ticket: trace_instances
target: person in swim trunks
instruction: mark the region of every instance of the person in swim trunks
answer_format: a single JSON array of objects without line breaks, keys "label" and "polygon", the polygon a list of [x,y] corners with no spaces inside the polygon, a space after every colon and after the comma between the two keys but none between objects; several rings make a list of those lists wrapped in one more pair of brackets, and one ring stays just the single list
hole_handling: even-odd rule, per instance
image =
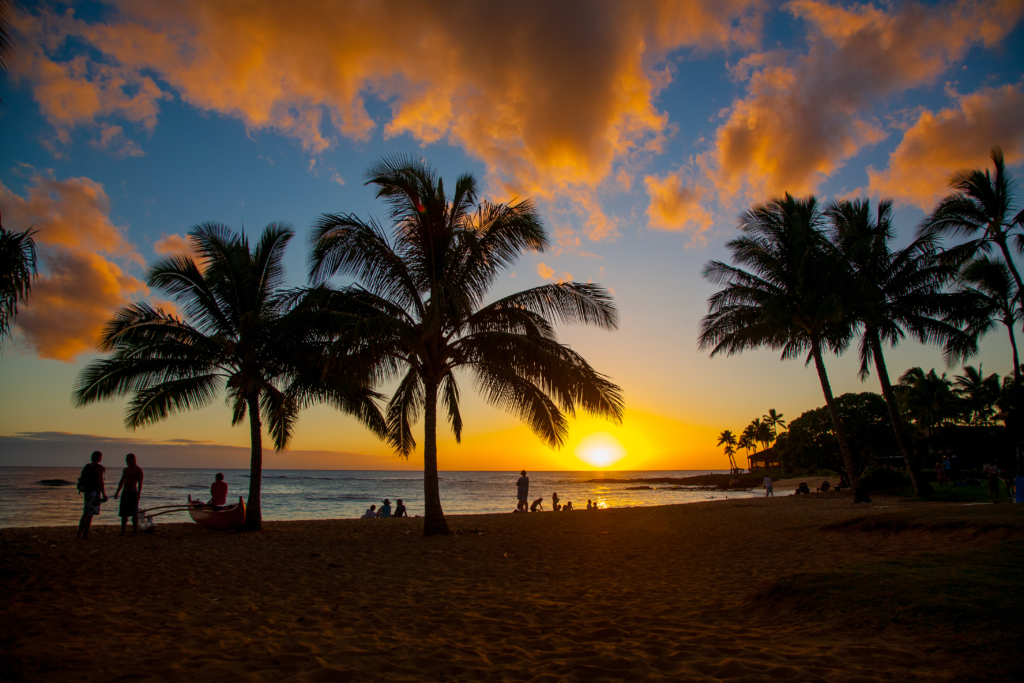
[{"label": "person in swim trunks", "polygon": [[84,466],[78,484],[79,490],[84,494],[83,514],[78,529],[77,538],[87,540],[93,516],[100,514],[100,505],[108,499],[105,492],[104,475],[105,468],[100,464],[103,456],[102,452],[96,451],[91,454],[91,461]]},{"label": "person in swim trunks", "polygon": [[117,488],[114,498],[117,499],[124,489],[120,499],[119,515],[121,519],[121,536],[125,535],[128,516],[132,518],[133,526],[133,536],[138,532],[138,508],[143,482],[143,471],[136,465],[136,456],[129,453],[126,457],[127,466],[123,470],[122,476]]}]

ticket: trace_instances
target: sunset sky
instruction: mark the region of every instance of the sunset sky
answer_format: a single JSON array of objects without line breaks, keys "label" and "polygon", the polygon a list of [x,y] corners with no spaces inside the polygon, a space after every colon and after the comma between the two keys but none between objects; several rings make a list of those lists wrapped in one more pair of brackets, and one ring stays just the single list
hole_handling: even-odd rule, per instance
[{"label": "sunset sky", "polygon": [[[622,469],[725,469],[728,463],[715,443],[718,431],[741,428],[773,407],[790,420],[824,403],[815,370],[767,351],[711,359],[697,349],[697,329],[713,287],[699,276],[705,261],[729,258],[725,247],[744,208],[784,192],[835,197],[893,197],[901,246],[944,191],[951,171],[985,166],[991,146],[1000,145],[1018,179],[1024,157],[1024,7],[1022,0],[858,3],[758,0],[433,2],[248,1],[15,3],[12,70],[0,86],[0,208],[6,229],[36,229],[42,273],[0,360],[0,464],[81,464],[93,448],[138,452],[141,465],[245,467],[248,428],[230,426],[230,411],[220,402],[136,432],[124,431],[122,400],[75,410],[69,399],[75,376],[95,356],[94,341],[110,314],[129,301],[160,299],[143,284],[146,264],[185,247],[184,234],[197,222],[220,221],[254,236],[271,220],[292,223],[298,232],[286,259],[291,284],[305,284],[305,237],[313,220],[324,211],[385,218],[384,207],[362,183],[363,169],[385,154],[414,154],[431,161],[450,185],[460,172],[474,172],[493,200],[536,199],[552,238],[549,252],[526,254],[494,290],[494,297],[559,279],[600,282],[613,292],[622,317],[618,332],[563,327],[559,336],[625,389],[626,415],[622,426],[581,417],[562,451],[550,451],[514,418],[484,405],[465,378],[463,444],[444,432],[438,447],[441,470],[577,469],[590,467],[578,457],[601,447],[623,456],[610,467]],[[323,406],[303,413],[289,452],[267,455],[270,468],[420,469],[421,457],[401,461],[353,420]],[[878,390],[875,376],[861,384],[854,352],[825,359],[835,393]],[[945,371],[939,350],[907,342],[886,356],[893,379],[913,365]],[[1012,371],[1008,338],[999,331],[984,340],[979,358],[986,373]]]}]

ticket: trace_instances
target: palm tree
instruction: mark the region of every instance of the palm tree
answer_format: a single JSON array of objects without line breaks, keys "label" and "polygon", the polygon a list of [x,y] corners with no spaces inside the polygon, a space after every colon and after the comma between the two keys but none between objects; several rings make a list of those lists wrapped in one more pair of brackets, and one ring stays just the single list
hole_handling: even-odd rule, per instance
[{"label": "palm tree", "polygon": [[1024,247],[1024,235],[1019,228],[1024,228],[1024,211],[1013,216],[1015,208],[1014,185],[1012,178],[1005,171],[1002,150],[996,146],[990,151],[995,170],[994,177],[988,169],[962,170],[952,175],[949,184],[956,191],[942,200],[932,214],[924,220],[919,228],[919,235],[944,236],[970,239],[945,251],[944,259],[958,266],[971,260],[981,253],[988,254],[995,246],[999,249],[1016,285],[1019,302],[1024,288],[1024,284],[1011,256],[1008,243],[1013,237],[1018,254]]},{"label": "palm tree", "polygon": [[11,336],[20,304],[26,304],[31,291],[32,281],[37,274],[35,245],[32,236],[34,232],[30,230],[18,233],[5,230],[0,223],[0,341]]},{"label": "palm tree", "polygon": [[310,278],[317,283],[337,274],[353,277],[360,283],[340,290],[335,299],[350,319],[351,361],[371,372],[378,383],[399,380],[387,409],[387,439],[397,453],[406,457],[416,448],[411,426],[424,415],[424,455],[425,535],[448,532],[438,491],[436,430],[439,397],[457,441],[461,438],[460,392],[456,370],[470,371],[488,403],[519,415],[548,446],[561,446],[567,434],[566,412],[574,415],[577,407],[619,422],[622,414],[621,390],[567,346],[556,341],[554,323],[575,322],[616,330],[617,313],[610,295],[601,286],[571,282],[545,285],[516,293],[485,305],[484,298],[500,273],[513,265],[524,250],[543,251],[547,244],[546,232],[531,201],[500,205],[478,199],[477,183],[471,175],[460,176],[450,197],[436,173],[426,162],[398,156],[381,161],[367,170],[366,180],[389,205],[393,227],[391,240],[376,222],[365,222],[351,214],[326,214],[317,221],[311,235]]},{"label": "palm tree", "polygon": [[719,437],[718,445],[720,446],[725,445],[725,453],[729,459],[732,473],[738,469],[734,457],[737,440],[734,434],[729,430],[723,430]]},{"label": "palm tree", "polygon": [[945,285],[953,277],[953,270],[938,261],[932,235],[921,236],[904,249],[893,252],[888,245],[894,237],[891,200],[879,202],[876,218],[871,216],[870,201],[835,201],[826,212],[830,220],[832,242],[846,255],[855,279],[847,303],[851,316],[863,325],[860,347],[860,374],[862,381],[868,376],[873,361],[899,447],[917,495],[931,494],[932,489],[921,475],[917,460],[909,447],[883,354],[883,342],[893,348],[909,334],[922,343],[936,342],[944,344],[947,360],[972,354],[976,351],[975,338],[962,332],[951,320],[973,309],[965,295],[944,292]]},{"label": "palm tree", "polygon": [[762,445],[762,450],[766,450],[773,440],[773,434],[770,426],[765,422],[763,422],[759,419],[755,419],[751,424],[756,440]]},{"label": "palm tree", "polygon": [[187,255],[174,255],[152,265],[147,274],[147,285],[174,299],[184,320],[141,302],[122,308],[108,324],[99,344],[100,350],[114,355],[91,363],[80,373],[73,395],[78,407],[116,396],[132,395],[124,420],[129,430],[157,422],[173,414],[209,404],[223,387],[236,426],[248,416],[251,441],[251,469],[245,529],[261,529],[262,428],[265,421],[277,451],[288,444],[302,403],[318,397],[354,414],[372,429],[384,433],[384,422],[373,402],[375,395],[356,383],[309,391],[288,384],[301,375],[303,361],[317,358],[321,340],[309,336],[304,325],[286,310],[289,299],[280,288],[284,281],[283,256],[294,230],[281,224],[268,224],[253,251],[246,239],[220,224],[207,223],[191,229],[191,244],[201,260],[198,264]]},{"label": "palm tree", "polygon": [[756,452],[756,442],[753,436],[753,431],[748,424],[748,426],[741,434],[738,440],[737,446],[744,449],[749,460],[752,451]]},{"label": "palm tree", "polygon": [[982,256],[968,263],[961,272],[958,281],[959,290],[969,296],[972,305],[967,309],[968,313],[964,318],[967,324],[966,333],[976,339],[995,329],[997,321],[1003,324],[1007,330],[1012,350],[1015,386],[1021,387],[1020,364],[1014,330],[1014,325],[1024,318],[1024,310],[1020,306],[1018,292],[1006,263],[999,259]]},{"label": "palm tree", "polygon": [[1001,392],[1001,383],[998,375],[994,373],[984,378],[981,365],[976,369],[969,365],[963,367],[964,374],[955,376],[953,393],[961,398],[965,403],[967,423],[977,426],[990,425],[995,411],[995,404],[999,401]]},{"label": "palm tree", "polygon": [[709,313],[703,318],[699,340],[700,349],[711,348],[711,357],[723,352],[728,355],[754,348],[765,347],[782,351],[782,359],[795,358],[807,351],[806,362],[815,364],[856,502],[870,501],[868,493],[861,479],[831,390],[823,360],[824,349],[839,354],[848,346],[852,331],[843,306],[842,293],[849,285],[846,264],[824,235],[821,215],[814,197],[798,200],[787,194],[783,198],[753,207],[740,218],[739,229],[743,235],[727,243],[737,267],[715,261],[707,263],[703,272],[705,279],[726,286],[709,299]]},{"label": "palm tree", "polygon": [[778,433],[778,427],[786,427],[786,421],[783,414],[777,412],[776,409],[772,408],[763,416],[762,421],[768,425],[772,431],[772,440],[777,439]]},{"label": "palm tree", "polygon": [[9,63],[12,52],[12,42],[10,32],[10,23],[13,10],[11,0],[0,0],[0,77],[5,77],[9,69]]},{"label": "palm tree", "polygon": [[956,413],[956,398],[952,391],[952,386],[945,373],[938,377],[934,369],[926,373],[918,366],[906,371],[899,379],[899,398],[907,415],[915,422],[919,429],[926,430],[930,436],[934,426],[947,423],[955,419]]}]

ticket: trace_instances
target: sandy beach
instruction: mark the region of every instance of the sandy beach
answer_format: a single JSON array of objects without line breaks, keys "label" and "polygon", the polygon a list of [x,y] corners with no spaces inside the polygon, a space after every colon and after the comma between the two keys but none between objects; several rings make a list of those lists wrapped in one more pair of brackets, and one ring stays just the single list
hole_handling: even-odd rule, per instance
[{"label": "sandy beach", "polygon": [[[877,567],[947,566],[944,557],[985,557],[1010,552],[1020,575],[1024,506],[913,504],[882,498],[860,507],[839,494],[585,512],[452,516],[453,536],[421,538],[419,520],[271,522],[262,533],[216,534],[192,524],[161,524],[155,533],[120,539],[114,527],[95,527],[89,542],[76,542],[72,528],[6,529],[1,531],[0,678],[30,681],[163,681],[637,680],[934,681],[1003,680],[1020,672],[1004,648],[1021,651],[1020,629],[928,613],[897,611],[881,597],[885,581],[862,580]],[[829,577],[856,582],[857,600],[824,594],[800,595],[801,586],[824,586]]]}]

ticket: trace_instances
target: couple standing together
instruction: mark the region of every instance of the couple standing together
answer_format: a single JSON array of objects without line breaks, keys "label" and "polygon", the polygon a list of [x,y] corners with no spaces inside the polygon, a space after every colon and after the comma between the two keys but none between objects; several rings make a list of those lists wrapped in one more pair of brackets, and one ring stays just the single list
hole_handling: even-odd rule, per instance
[{"label": "couple standing together", "polygon": [[[101,505],[107,501],[104,478],[105,469],[101,464],[103,453],[95,450],[91,456],[90,463],[85,465],[78,482],[78,490],[84,494],[83,513],[76,537],[87,540],[93,516],[100,514]],[[133,524],[133,535],[138,529],[138,506],[144,479],[143,470],[137,466],[135,454],[127,454],[126,465],[114,496],[115,500],[120,497],[119,515],[122,519],[120,536],[125,534],[127,521],[131,516]]]}]

